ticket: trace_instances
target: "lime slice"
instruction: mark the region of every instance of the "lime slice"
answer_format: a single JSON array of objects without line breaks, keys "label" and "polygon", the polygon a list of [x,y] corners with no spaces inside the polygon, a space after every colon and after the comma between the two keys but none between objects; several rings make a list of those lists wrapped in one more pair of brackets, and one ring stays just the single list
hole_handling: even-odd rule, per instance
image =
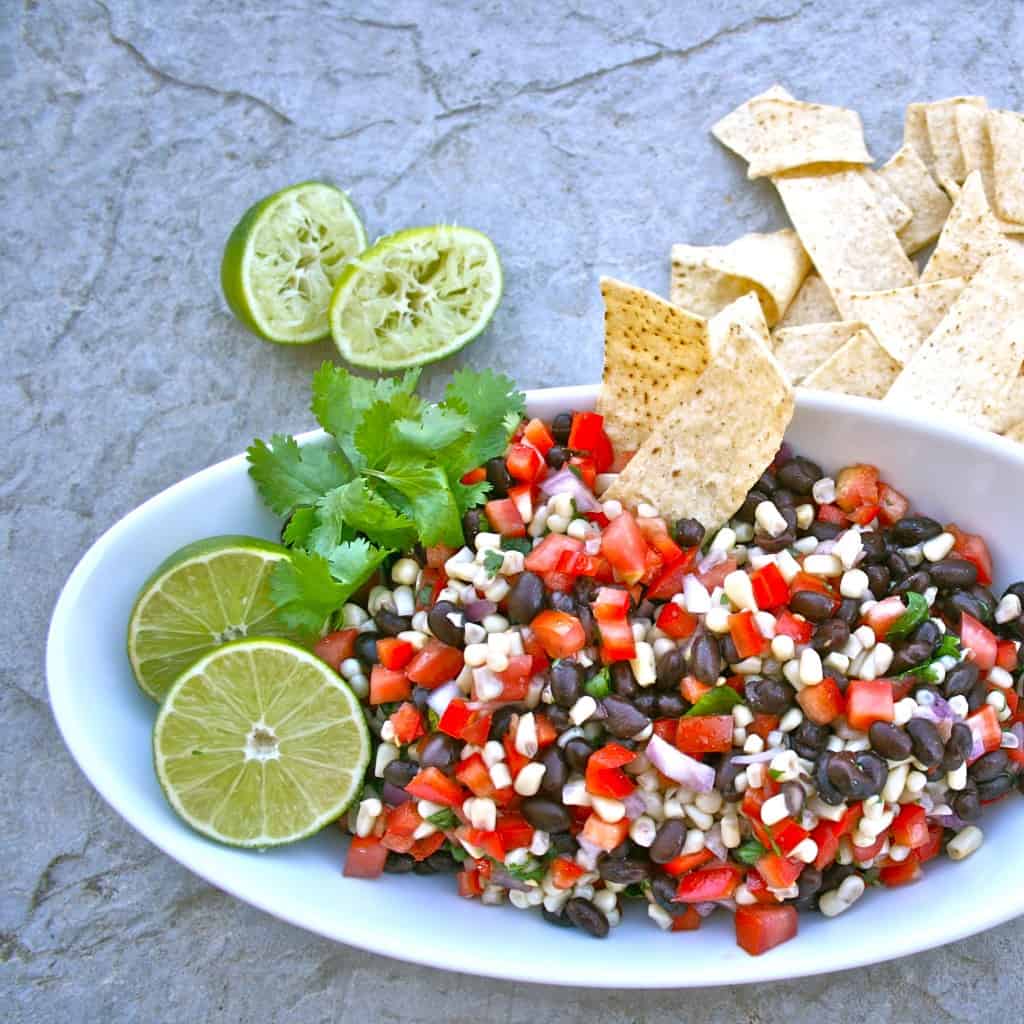
[{"label": "lime slice", "polygon": [[502,290],[502,272],[496,249],[488,237],[469,228],[439,225],[405,230],[379,240],[346,267],[337,281],[329,311],[331,334],[342,356],[352,364],[382,371],[430,363],[457,351],[481,333],[499,303]]},{"label": "lime slice", "polygon": [[251,207],[235,227],[226,244],[221,267],[221,281],[225,297],[234,314],[260,337],[276,343],[301,344],[323,340],[329,333],[327,311],[334,285],[349,260],[367,247],[365,231],[345,192],[321,182],[304,182],[272,194]]},{"label": "lime slice", "polygon": [[315,655],[293,644],[267,637],[231,642],[206,655],[180,676],[168,693],[154,725],[154,759],[157,776],[172,807],[191,827],[215,840],[237,846],[266,847],[291,842],[314,833],[343,812],[361,788],[370,753],[369,731],[357,700],[345,683]]},{"label": "lime slice", "polygon": [[220,535],[182,547],[162,563],[139,592],[128,624],[128,654],[135,677],[142,690],[157,701],[162,700],[172,683],[191,664],[225,642],[252,635],[295,637],[277,621],[269,591],[270,576],[278,561],[289,556],[286,548],[251,537]]}]

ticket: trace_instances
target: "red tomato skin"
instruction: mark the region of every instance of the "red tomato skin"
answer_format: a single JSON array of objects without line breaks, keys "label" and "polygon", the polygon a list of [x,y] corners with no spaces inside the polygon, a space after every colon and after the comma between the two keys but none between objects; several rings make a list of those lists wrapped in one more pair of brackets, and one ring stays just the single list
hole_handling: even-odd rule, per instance
[{"label": "red tomato skin", "polygon": [[771,888],[787,888],[795,883],[803,869],[804,864],[773,853],[767,853],[757,860],[756,867],[757,871]]},{"label": "red tomato skin", "polygon": [[401,640],[396,637],[382,637],[377,640],[377,652],[380,663],[387,669],[398,671],[406,667],[416,652],[412,644],[405,640]]},{"label": "red tomato skin", "polygon": [[728,623],[730,635],[736,648],[741,660],[751,657],[759,656],[767,651],[769,642],[760,631],[752,612],[745,610],[729,616]]},{"label": "red tomato skin", "polygon": [[424,799],[451,807],[460,807],[466,796],[465,791],[455,782],[435,767],[428,767],[420,770],[404,788],[409,794],[417,799]]},{"label": "red tomato skin", "polygon": [[954,536],[955,540],[954,550],[956,554],[974,563],[978,570],[978,583],[983,586],[989,586],[993,579],[993,565],[991,555],[985,541],[980,535],[970,534],[960,530],[955,524],[948,524],[945,529]]},{"label": "red tomato skin", "polygon": [[591,814],[587,819],[581,832],[582,836],[606,852],[613,850],[628,837],[630,822],[625,818],[618,822],[613,824],[605,822],[596,814]]},{"label": "red tomato skin", "polygon": [[908,804],[903,806],[891,825],[892,838],[898,844],[915,849],[928,843],[929,839],[928,825],[924,808],[915,804]]},{"label": "red tomato skin", "polygon": [[531,444],[514,444],[509,447],[506,457],[506,466],[512,478],[523,483],[533,483],[541,479],[546,475],[547,468],[544,456]]},{"label": "red tomato skin", "polygon": [[1013,672],[1019,667],[1019,657],[1017,648],[1012,640],[1000,640],[998,643],[996,659],[996,665],[1006,671]]},{"label": "red tomato skin", "polygon": [[987,671],[995,666],[998,653],[998,641],[994,634],[975,618],[964,611],[961,616],[960,633],[961,642],[971,653],[974,661],[980,670]]},{"label": "red tomato skin", "polygon": [[836,503],[844,512],[851,512],[864,505],[876,506],[879,500],[878,487],[878,471],[875,466],[864,464],[858,464],[842,469],[836,479]]},{"label": "red tomato skin", "polygon": [[644,574],[646,567],[647,545],[633,515],[627,510],[623,510],[605,529],[601,538],[601,552],[611,565],[617,576],[625,582],[631,584],[638,582]]},{"label": "red tomato skin", "polygon": [[382,875],[388,851],[378,837],[351,837],[343,872],[344,877],[368,879],[376,879]]},{"label": "red tomato skin", "polygon": [[672,902],[681,903],[700,903],[730,898],[741,880],[743,870],[736,864],[725,864],[724,865],[696,870],[682,876]]},{"label": "red tomato skin", "polygon": [[797,700],[805,715],[817,725],[828,725],[843,713],[845,706],[843,695],[834,679],[828,676],[819,684],[806,687],[797,694]]},{"label": "red tomato skin", "polygon": [[879,879],[882,884],[888,887],[894,887],[912,883],[920,879],[922,873],[919,860],[915,851],[911,851],[903,862],[889,864],[881,868],[879,872]]},{"label": "red tomato skin", "polygon": [[809,643],[813,635],[813,625],[805,619],[798,618],[788,611],[784,610],[776,619],[776,633],[791,637],[795,643],[802,644]]},{"label": "red tomato skin", "polygon": [[675,602],[668,602],[661,609],[656,621],[657,627],[668,636],[674,639],[683,639],[692,635],[695,631],[699,620]]},{"label": "red tomato skin", "polygon": [[666,600],[683,591],[685,577],[693,572],[693,568],[698,549],[694,548],[683,552],[680,557],[669,563],[653,578],[647,592],[647,596],[652,600]]},{"label": "red tomato skin", "polygon": [[611,743],[594,752],[587,761],[585,772],[586,789],[593,795],[621,799],[634,791],[635,785],[620,768],[635,759],[635,753],[617,744]]},{"label": "red tomato skin", "polygon": [[886,483],[880,481],[878,489],[879,518],[883,526],[891,526],[909,513],[910,503],[901,492],[897,491]]},{"label": "red tomato skin", "polygon": [[495,791],[487,766],[482,757],[479,753],[475,753],[461,760],[455,770],[456,779],[477,797],[492,797]]},{"label": "red tomato skin", "polygon": [[991,705],[987,704],[966,719],[966,723],[973,733],[975,749],[981,748],[978,753],[968,758],[968,764],[972,763],[985,753],[989,753],[1001,747],[1002,728],[995,710]]},{"label": "red tomato skin", "polygon": [[894,695],[891,681],[886,679],[874,680],[851,680],[846,691],[846,710],[848,722],[852,728],[866,732],[874,722],[892,723],[894,716]]},{"label": "red tomato skin", "polygon": [[554,439],[548,428],[540,419],[534,418],[527,423],[523,432],[524,438],[545,456],[554,445]]},{"label": "red tomato skin", "polygon": [[406,672],[410,681],[427,688],[435,688],[455,678],[462,670],[464,663],[462,651],[432,639],[418,652],[408,665]]},{"label": "red tomato skin", "polygon": [[675,741],[676,748],[688,754],[725,753],[732,749],[734,723],[732,715],[703,715],[690,717],[686,716],[679,719]]},{"label": "red tomato skin", "polygon": [[395,739],[399,745],[407,745],[425,734],[423,719],[415,705],[410,702],[405,702],[388,718],[394,730]]},{"label": "red tomato skin", "polygon": [[790,598],[789,587],[777,566],[772,562],[750,574],[753,593],[759,609],[764,610],[771,610],[787,604]]},{"label": "red tomato skin", "polygon": [[373,666],[370,678],[369,704],[374,705],[406,700],[411,696],[412,686],[405,672],[388,670],[382,665],[378,664]]},{"label": "red tomato skin", "polygon": [[714,859],[714,854],[706,848],[693,854],[682,853],[672,860],[662,865],[662,870],[674,877],[679,877],[697,868],[701,867]]},{"label": "red tomato skin", "polygon": [[516,503],[510,498],[505,498],[488,501],[484,506],[485,516],[495,531],[503,536],[514,537],[526,537],[526,527]]},{"label": "red tomato skin", "polygon": [[539,574],[545,574],[556,570],[564,554],[568,553],[577,554],[582,554],[584,550],[583,542],[563,534],[556,534],[552,533],[545,537],[525,558],[524,565],[527,570]]},{"label": "red tomato skin", "polygon": [[603,428],[603,416],[592,412],[576,412],[573,417],[568,446],[571,450],[589,452],[594,461],[597,473],[607,472],[613,464],[614,454],[611,443]]},{"label": "red tomato skin", "polygon": [[689,905],[684,912],[673,917],[672,924],[670,929],[672,932],[687,931],[694,931],[699,930],[703,919],[701,917],[695,906]]},{"label": "red tomato skin", "polygon": [[555,887],[561,889],[568,889],[573,887],[578,879],[585,873],[585,869],[570,858],[563,856],[559,856],[554,859],[551,866],[552,876],[552,881]]},{"label": "red tomato skin", "polygon": [[548,656],[552,658],[565,658],[581,650],[586,644],[586,633],[579,619],[567,613],[548,609],[543,611],[532,620],[530,626]]},{"label": "red tomato skin", "polygon": [[736,943],[750,955],[757,956],[795,937],[798,930],[798,913],[795,907],[788,905],[753,905],[738,907],[735,916]]},{"label": "red tomato skin", "polygon": [[328,634],[317,643],[313,652],[336,671],[340,670],[341,662],[353,656],[354,644],[359,631],[354,628],[335,631]]}]

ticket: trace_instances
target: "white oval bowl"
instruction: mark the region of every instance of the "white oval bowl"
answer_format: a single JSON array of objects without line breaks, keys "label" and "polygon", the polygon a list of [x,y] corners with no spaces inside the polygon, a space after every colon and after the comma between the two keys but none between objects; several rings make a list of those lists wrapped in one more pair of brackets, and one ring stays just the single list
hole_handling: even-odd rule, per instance
[{"label": "white oval bowl", "polygon": [[[276,539],[280,521],[262,506],[240,454],[172,486],[133,511],[99,538],[76,566],[58,600],[48,636],[47,675],[52,708],[67,746],[92,784],[122,817],[159,848],[208,882],[280,918],[332,939],[405,960],[474,974],[551,984],[616,988],[691,987],[789,978],[875,963],[957,940],[1024,913],[1024,893],[1015,864],[1024,845],[1024,806],[1015,795],[983,814],[985,844],[965,862],[933,861],[918,884],[890,891],[872,891],[838,920],[802,914],[798,938],[758,958],[750,957],[735,946],[731,914],[719,911],[694,934],[667,934],[654,927],[637,906],[604,942],[545,924],[540,915],[458,899],[451,877],[390,876],[371,882],[342,878],[345,840],[335,827],[292,847],[259,854],[219,846],[188,829],[169,808],[155,779],[151,757],[151,730],[156,707],[136,689],[125,652],[125,626],[136,592],[159,561],[183,544],[210,535],[239,532]],[[880,403],[802,391],[787,438],[799,452],[820,461],[828,472],[857,460],[877,464],[886,479],[910,497],[916,509],[987,537],[996,563],[997,585],[1024,577],[1024,448],[980,431],[925,423]],[[546,419],[567,408],[592,408],[597,388],[583,386],[530,392],[530,412]]]}]

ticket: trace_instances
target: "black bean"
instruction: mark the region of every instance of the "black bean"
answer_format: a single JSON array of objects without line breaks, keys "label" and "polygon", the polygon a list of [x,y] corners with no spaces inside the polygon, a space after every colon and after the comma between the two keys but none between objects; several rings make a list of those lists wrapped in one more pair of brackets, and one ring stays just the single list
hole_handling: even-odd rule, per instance
[{"label": "black bean", "polygon": [[460,870],[461,866],[448,850],[442,849],[436,851],[427,858],[427,862],[436,873],[454,873]]},{"label": "black bean", "polygon": [[551,591],[546,596],[548,605],[551,609],[569,614],[575,614],[578,606],[576,600],[572,594],[560,591]]},{"label": "black bean", "polygon": [[384,865],[384,872],[389,873],[402,874],[411,872],[417,863],[411,855],[397,853],[389,850]]},{"label": "black bean", "polygon": [[584,576],[579,576],[573,584],[573,594],[579,604],[587,604],[593,600],[596,595],[599,584],[590,577]]},{"label": "black bean", "polygon": [[563,749],[563,753],[569,765],[577,771],[583,771],[593,750],[589,743],[580,737],[575,737],[566,743]]},{"label": "black bean", "polygon": [[840,618],[832,618],[820,623],[815,629],[812,639],[812,647],[820,653],[825,654],[841,650],[849,640],[851,631],[849,625]]},{"label": "black bean", "polygon": [[869,727],[869,738],[872,748],[888,760],[897,761],[905,760],[911,756],[913,745],[910,736],[900,727],[890,723],[876,722]]},{"label": "black bean", "polygon": [[976,597],[971,590],[957,590],[948,595],[941,604],[943,610],[955,626],[959,627],[961,615],[964,612],[981,621],[985,622],[987,609],[984,603]]},{"label": "black bean", "polygon": [[458,763],[461,744],[451,737],[441,732],[434,732],[424,741],[420,751],[420,763],[422,767],[436,767],[442,769],[447,769]]},{"label": "black bean", "polygon": [[956,770],[964,763],[971,753],[973,746],[973,735],[970,728],[964,722],[956,722],[952,727],[950,736],[945,745],[942,766],[947,772]]},{"label": "black bean", "polygon": [[381,607],[374,617],[374,622],[379,632],[385,636],[394,637],[411,629],[411,616],[400,615],[396,612],[386,607]]},{"label": "black bean", "polygon": [[450,613],[461,617],[462,612],[456,605],[448,601],[438,601],[428,612],[427,620],[430,631],[436,638],[447,645],[460,648],[464,646],[464,630],[462,626],[457,626],[447,617]]},{"label": "black bean", "polygon": [[910,720],[906,725],[906,729],[912,739],[914,755],[920,763],[926,767],[931,767],[939,763],[942,759],[944,746],[935,724],[927,719],[918,717]]},{"label": "black bean", "polygon": [[354,646],[354,654],[365,666],[370,667],[378,662],[377,643],[380,635],[373,631],[364,631],[357,635]]},{"label": "black bean", "polygon": [[770,468],[761,474],[761,476],[755,484],[754,488],[766,494],[771,495],[776,489],[778,485],[774,474]]},{"label": "black bean", "polygon": [[826,541],[835,539],[843,532],[843,528],[836,524],[820,520],[814,520],[806,532],[820,541]]},{"label": "black bean", "polygon": [[890,529],[890,534],[895,542],[901,547],[909,547],[936,537],[944,531],[941,524],[935,520],[924,516],[905,517],[894,524]]},{"label": "black bean", "polygon": [[551,424],[551,430],[552,436],[556,443],[567,447],[571,431],[573,416],[572,412],[561,412],[554,417]]},{"label": "black bean", "polygon": [[462,521],[463,532],[466,545],[473,549],[476,536],[481,532],[489,531],[489,525],[484,516],[482,509],[473,508],[468,510],[463,514]]},{"label": "black bean", "polygon": [[891,552],[888,557],[887,564],[890,571],[891,577],[894,581],[903,580],[911,571],[911,567],[905,558],[897,552]]},{"label": "black bean", "polygon": [[639,618],[650,619],[654,619],[659,609],[655,602],[645,597],[636,607],[634,614]]},{"label": "black bean", "polygon": [[795,699],[795,690],[788,683],[770,678],[748,677],[744,685],[744,697],[751,710],[756,713],[771,715],[781,715],[791,706]]},{"label": "black bean", "polygon": [[835,617],[844,622],[851,631],[857,627],[860,619],[860,601],[853,598],[843,598]]},{"label": "black bean", "polygon": [[559,832],[568,830],[572,820],[568,810],[560,803],[545,797],[534,796],[523,800],[520,808],[523,815],[533,827],[548,832]]},{"label": "black bean", "polygon": [[489,732],[489,738],[500,741],[508,731],[511,725],[511,719],[519,713],[513,705],[504,705],[496,710],[492,717]]},{"label": "black bean", "polygon": [[937,622],[929,618],[920,624],[910,635],[910,639],[915,642],[927,643],[932,651],[937,647],[942,638],[943,634]]},{"label": "black bean", "polygon": [[759,530],[755,532],[754,540],[756,545],[761,548],[764,552],[773,554],[781,551],[793,545],[796,540],[796,530],[788,527],[783,533],[775,537]]},{"label": "black bean", "polygon": [[612,664],[610,672],[612,690],[618,695],[627,699],[632,699],[638,694],[639,688],[629,661],[620,661]]},{"label": "black bean", "polygon": [[557,705],[553,704],[548,706],[546,713],[550,723],[555,729],[559,733],[564,731],[572,725],[568,710]]},{"label": "black bean", "polygon": [[985,704],[987,697],[987,688],[984,682],[980,681],[976,683],[967,696],[968,706],[968,711],[972,714],[977,711]]},{"label": "black bean", "polygon": [[969,587],[977,583],[978,573],[976,566],[969,560],[953,557],[930,564],[929,570],[935,585],[941,588],[946,589]]},{"label": "black bean", "polygon": [[419,771],[419,765],[412,761],[396,759],[389,762],[383,770],[383,779],[396,787],[405,787]]},{"label": "black bean", "polygon": [[981,806],[977,786],[973,781],[969,780],[965,789],[951,796],[951,809],[962,821],[970,823],[979,819],[981,812]]},{"label": "black bean", "polygon": [[491,485],[490,498],[499,499],[507,497],[509,489],[512,485],[512,479],[508,471],[504,457],[499,456],[491,459],[487,462],[485,467],[487,480]]},{"label": "black bean", "polygon": [[799,756],[808,760],[813,760],[825,749],[829,734],[828,727],[818,725],[805,718],[800,723],[789,735],[791,747]]},{"label": "black bean", "polygon": [[518,624],[530,623],[544,608],[545,598],[545,587],[540,577],[530,571],[525,571],[519,575],[509,592],[507,599],[508,614],[510,622]]},{"label": "black bean", "polygon": [[649,878],[651,872],[648,864],[641,860],[627,857],[616,859],[603,858],[598,869],[600,875],[604,880],[616,884],[627,885],[639,883]]},{"label": "black bean", "polygon": [[856,763],[853,754],[845,751],[834,754],[828,761],[826,772],[828,780],[836,790],[845,797],[859,799],[866,795],[866,779]]},{"label": "black bean", "polygon": [[557,470],[562,468],[569,462],[570,454],[564,447],[557,445],[553,445],[549,450],[546,456],[546,463],[553,469]]},{"label": "black bean", "polygon": [[538,754],[537,761],[545,767],[545,772],[542,778],[540,788],[541,792],[556,799],[560,800],[563,788],[568,778],[568,770],[561,752],[556,744],[551,744]]},{"label": "black bean", "polygon": [[558,853],[574,853],[578,845],[574,836],[568,832],[555,833],[550,835],[551,848]]},{"label": "black bean", "polygon": [[563,911],[554,912],[549,910],[542,905],[542,917],[544,921],[556,927],[569,929],[575,927],[572,921],[567,917]]},{"label": "black bean", "polygon": [[809,590],[799,590],[791,597],[790,608],[794,613],[799,614],[811,622],[819,623],[824,621],[832,616],[833,602],[829,595]]},{"label": "black bean", "polygon": [[807,459],[798,456],[780,468],[776,473],[776,479],[782,486],[801,496],[810,495],[814,484],[824,475],[819,466]]},{"label": "black bean", "polygon": [[755,489],[750,491],[742,504],[735,514],[735,518],[743,522],[750,523],[754,522],[757,507],[763,502],[769,500],[767,495]]},{"label": "black bean", "polygon": [[631,702],[617,696],[609,695],[601,703],[607,714],[604,724],[605,730],[617,738],[631,738],[641,731],[650,723],[650,719],[644,714],[637,710]]},{"label": "black bean", "polygon": [[992,623],[996,608],[998,603],[989,589],[980,585],[974,585],[970,590],[982,609],[980,618],[983,623]]},{"label": "black bean", "polygon": [[699,636],[694,642],[691,648],[690,655],[693,675],[701,682],[711,685],[716,682],[721,670],[721,655],[717,640],[712,636],[706,633]]},{"label": "black bean", "polygon": [[863,791],[864,796],[878,795],[884,787],[888,774],[888,767],[884,759],[872,751],[860,751],[855,756],[855,762],[866,779],[866,787]]},{"label": "black bean", "polygon": [[922,569],[911,573],[901,581],[892,589],[892,593],[898,595],[913,591],[920,594],[924,594],[927,589],[932,585],[932,580],[928,572]]},{"label": "black bean", "polygon": [[631,841],[627,839],[607,853],[607,857],[618,860],[625,858],[630,851],[631,847]]},{"label": "black bean", "polygon": [[658,694],[657,701],[657,714],[659,718],[677,718],[682,716],[688,708],[688,704],[680,695],[669,692]]},{"label": "black bean", "polygon": [[[827,751],[818,758],[815,768],[815,781],[817,785],[818,795],[822,800],[831,805],[837,805],[844,802],[845,794],[832,782],[832,772],[835,755]],[[853,767],[851,759],[846,768],[840,773],[845,778]]]},{"label": "black bean", "polygon": [[660,864],[668,863],[680,854],[686,838],[686,827],[680,819],[668,819],[659,827],[648,852],[651,861]]},{"label": "black bean", "polygon": [[679,545],[685,548],[697,547],[703,542],[705,534],[705,528],[698,520],[691,518],[676,519],[673,532],[674,538]]},{"label": "black bean", "polygon": [[966,696],[979,680],[979,670],[975,662],[969,661],[963,661],[947,672],[943,685],[944,693],[947,699],[959,695]]},{"label": "black bean", "polygon": [[825,892],[834,890],[839,887],[846,878],[850,877],[856,873],[856,869],[851,865],[846,865],[835,862],[824,871],[822,879],[821,890]]},{"label": "black bean", "polygon": [[1005,750],[999,749],[986,754],[977,759],[968,769],[969,775],[979,784],[990,781],[999,775],[1007,772],[1009,765],[1009,758]]},{"label": "black bean", "polygon": [[990,780],[978,783],[978,799],[985,802],[1000,799],[1011,791],[1014,785],[1014,777],[1008,774],[1001,774]]},{"label": "black bean", "polygon": [[424,687],[417,685],[412,689],[411,698],[413,703],[421,712],[425,712],[428,708],[431,691]]},{"label": "black bean", "polygon": [[550,671],[550,683],[551,693],[556,704],[567,709],[571,708],[582,695],[585,676],[583,667],[576,662],[563,659],[555,662]]},{"label": "black bean", "polygon": [[722,659],[727,664],[731,665],[739,663],[742,659],[740,658],[738,650],[730,634],[725,634],[720,638],[719,643]]},{"label": "black bean", "polygon": [[891,571],[886,565],[876,564],[864,565],[863,570],[868,578],[869,588],[872,595],[877,601],[887,596],[891,578]]},{"label": "black bean", "polygon": [[652,718],[657,715],[657,710],[659,697],[658,693],[647,690],[638,693],[632,700],[635,707],[644,714]]},{"label": "black bean", "polygon": [[787,488],[778,487],[773,494],[772,499],[774,503],[781,513],[785,516],[787,509],[792,511],[797,503],[796,495]]},{"label": "black bean", "polygon": [[569,900],[564,909],[564,913],[576,927],[596,938],[605,938],[609,931],[609,924],[604,914],[589,901],[578,897]]},{"label": "black bean", "polygon": [[871,564],[878,564],[885,561],[888,553],[883,535],[876,531],[869,531],[861,534],[863,557],[861,568]]},{"label": "black bean", "polygon": [[822,890],[823,872],[809,864],[801,872],[797,882],[798,890],[797,903],[811,909],[816,902],[815,897]]},{"label": "black bean", "polygon": [[656,668],[656,684],[659,689],[667,689],[677,687],[686,670],[686,663],[684,655],[679,648],[673,647],[666,651],[657,659]]},{"label": "black bean", "polygon": [[654,898],[656,903],[673,917],[678,916],[687,911],[689,904],[674,903],[674,898],[678,889],[678,880],[661,873],[656,873],[651,880],[651,894]]},{"label": "black bean", "polygon": [[895,674],[901,673],[921,664],[929,659],[932,653],[933,647],[930,643],[913,640],[906,643],[895,652],[891,663],[891,672]]},{"label": "black bean", "polygon": [[598,626],[592,611],[588,605],[584,604],[577,605],[575,614],[584,630],[587,641],[587,643],[596,646],[600,640],[600,636]]}]

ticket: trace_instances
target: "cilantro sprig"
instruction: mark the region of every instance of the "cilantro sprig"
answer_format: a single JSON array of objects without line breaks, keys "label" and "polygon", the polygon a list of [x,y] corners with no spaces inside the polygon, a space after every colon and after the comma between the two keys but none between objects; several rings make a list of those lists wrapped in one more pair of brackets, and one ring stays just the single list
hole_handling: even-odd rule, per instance
[{"label": "cilantro sprig", "polygon": [[524,397],[507,377],[488,371],[459,370],[452,378],[440,403],[429,403],[416,394],[419,371],[410,371],[400,377],[371,381],[325,361],[313,378],[311,408],[329,437],[325,443],[300,446],[293,437],[277,434],[268,443],[257,438],[248,449],[249,471],[265,503],[278,515],[289,517],[281,538],[293,551],[293,558],[277,564],[270,591],[283,621],[291,627],[317,634],[392,552],[414,545],[463,544],[462,513],[486,499],[488,483],[463,484],[460,477],[503,452],[524,411]]}]

